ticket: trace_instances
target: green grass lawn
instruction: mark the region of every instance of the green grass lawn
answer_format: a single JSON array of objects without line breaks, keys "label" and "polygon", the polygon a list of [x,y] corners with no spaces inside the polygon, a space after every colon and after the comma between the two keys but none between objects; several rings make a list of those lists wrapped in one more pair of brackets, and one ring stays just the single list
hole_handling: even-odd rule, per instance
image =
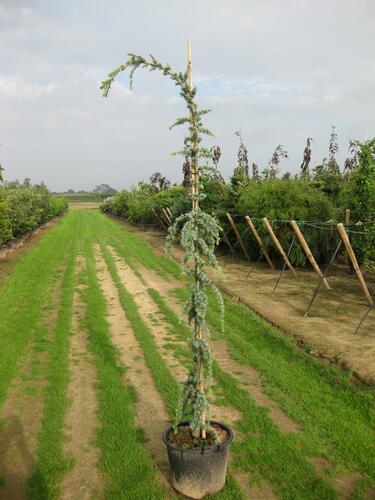
[{"label": "green grass lawn", "polygon": [[[187,340],[190,331],[168,305],[171,297],[182,302],[186,294],[182,274],[178,264],[165,256],[156,255],[150,245],[117,222],[94,210],[71,210],[38,244],[15,261],[0,286],[0,410],[4,406],[11,385],[19,376],[24,361],[37,346],[43,345],[47,356],[46,367],[40,375],[45,381],[42,388],[43,404],[34,470],[28,479],[25,491],[30,498],[59,498],[61,481],[75,466],[75,458],[64,455],[63,446],[65,438],[64,419],[69,403],[67,392],[70,379],[69,357],[73,293],[78,289],[84,306],[84,326],[89,333],[88,346],[96,372],[95,388],[98,401],[98,425],[95,442],[100,451],[98,469],[103,479],[103,498],[156,499],[172,496],[159,481],[155,461],[143,445],[144,437],[135,424],[136,391],[123,380],[126,370],[111,339],[107,318],[111,307],[102,292],[95,265],[94,242],[99,244],[122,305],[167,411],[172,419],[179,388],[131,294],[121,280],[109,246],[142,278],[142,265],[162,278],[180,280],[181,286],[165,295],[145,284],[146,291],[169,329],[169,350],[177,359],[188,367],[190,353],[180,345]],[[245,307],[226,298],[225,333],[220,330],[218,309],[213,300],[209,308],[208,319],[213,339],[227,339],[230,356],[240,365],[247,365],[258,370],[265,391],[300,428],[299,432],[284,433],[275,425],[266,409],[256,404],[234,373],[226,372],[214,361],[215,388],[213,396],[217,405],[224,404],[233,407],[240,416],[236,426],[242,438],[233,443],[232,461],[226,488],[214,498],[229,499],[247,498],[236,479],[236,471],[247,474],[253,483],[268,482],[276,497],[288,499],[331,499],[339,497],[332,480],[340,475],[360,472],[361,476],[350,497],[354,499],[365,498],[366,492],[375,486],[374,409],[374,388],[358,388],[349,383],[350,374],[319,362],[297,347],[289,337],[276,329]],[[59,287],[59,293],[53,337],[46,339],[42,325],[42,314],[53,290]],[[325,476],[319,475],[310,462],[309,457],[323,457],[328,464]],[[77,256],[83,257],[86,265],[77,271]],[[7,479],[0,476],[0,497]]]}]

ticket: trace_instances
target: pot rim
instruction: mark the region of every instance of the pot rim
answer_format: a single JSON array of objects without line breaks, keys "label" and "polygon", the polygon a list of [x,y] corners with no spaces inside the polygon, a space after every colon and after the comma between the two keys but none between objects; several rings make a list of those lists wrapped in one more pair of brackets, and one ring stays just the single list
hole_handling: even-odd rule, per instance
[{"label": "pot rim", "polygon": [[[213,452],[222,450],[230,445],[234,438],[234,434],[231,428],[221,422],[213,420],[210,420],[210,424],[217,424],[227,432],[228,436],[225,442],[220,444],[216,444],[208,446],[203,446],[199,448],[192,448],[190,449],[179,447],[172,443],[168,441],[169,435],[173,428],[170,424],[163,433],[162,439],[167,448],[183,452],[190,453],[197,453],[201,454],[204,452]],[[183,421],[178,424],[178,427],[183,426],[189,425],[190,421]]]}]

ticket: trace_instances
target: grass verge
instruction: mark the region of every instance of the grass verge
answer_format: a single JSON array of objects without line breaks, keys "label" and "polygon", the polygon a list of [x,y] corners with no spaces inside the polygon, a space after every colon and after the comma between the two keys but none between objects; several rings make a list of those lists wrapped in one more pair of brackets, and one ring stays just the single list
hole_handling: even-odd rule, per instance
[{"label": "grass verge", "polygon": [[49,346],[48,355],[48,362],[46,372],[47,385],[44,392],[44,409],[38,443],[36,468],[28,483],[28,493],[30,498],[48,499],[58,497],[59,489],[59,484],[64,474],[72,464],[71,460],[63,455],[64,423],[65,410],[68,404],[67,391],[69,380],[69,352],[71,329],[73,294],[75,282],[75,265],[77,253],[77,244],[73,236],[73,242],[68,255],[62,283],[59,309],[57,318],[55,335]]},{"label": "grass verge", "polygon": [[31,332],[37,328],[44,302],[51,285],[56,277],[57,267],[63,262],[69,243],[69,225],[65,217],[60,221],[59,225],[49,231],[45,236],[36,246],[16,260],[9,273],[0,286],[0,343],[1,347],[0,366],[0,409],[3,403],[10,383],[14,377],[18,373],[20,360],[31,337]]}]

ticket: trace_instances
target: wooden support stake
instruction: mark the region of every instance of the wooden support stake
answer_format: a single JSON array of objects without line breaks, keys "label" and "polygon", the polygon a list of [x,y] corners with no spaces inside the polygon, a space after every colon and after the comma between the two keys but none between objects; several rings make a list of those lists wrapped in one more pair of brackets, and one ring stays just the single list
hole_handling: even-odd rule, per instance
[{"label": "wooden support stake", "polygon": [[168,226],[170,225],[170,220],[168,215],[165,209],[163,207],[161,210],[163,214]]},{"label": "wooden support stake", "polygon": [[226,215],[234,232],[235,232],[236,237],[239,242],[244,253],[248,261],[250,262],[250,258],[247,251],[245,246],[241,237],[230,213],[226,213]]},{"label": "wooden support stake", "polygon": [[355,271],[360,282],[368,303],[370,306],[373,304],[373,300],[370,294],[364,279],[354,252],[352,247],[347,233],[343,224],[337,224],[338,231],[343,241]]},{"label": "wooden support stake", "polygon": [[165,231],[166,227],[163,221],[159,216],[157,212],[153,207],[152,210],[152,211],[155,217],[159,224]]},{"label": "wooden support stake", "polygon": [[245,216],[245,219],[248,226],[251,230],[261,249],[271,269],[274,269],[274,267],[271,259],[262,240],[253,223],[252,220],[249,216]]},{"label": "wooden support stake", "polygon": [[170,207],[166,207],[166,210],[169,216],[170,220],[172,220],[172,214],[170,209],[168,208]]},{"label": "wooden support stake", "polygon": [[309,261],[314,269],[318,275],[322,280],[324,284],[327,289],[331,289],[331,288],[323,274],[312,253],[299,227],[296,221],[292,219],[291,225]]},{"label": "wooden support stake", "polygon": [[269,232],[272,239],[275,245],[284,259],[289,268],[292,272],[295,277],[296,278],[297,278],[297,274],[289,260],[279,241],[276,236],[267,218],[266,217],[262,219]]}]

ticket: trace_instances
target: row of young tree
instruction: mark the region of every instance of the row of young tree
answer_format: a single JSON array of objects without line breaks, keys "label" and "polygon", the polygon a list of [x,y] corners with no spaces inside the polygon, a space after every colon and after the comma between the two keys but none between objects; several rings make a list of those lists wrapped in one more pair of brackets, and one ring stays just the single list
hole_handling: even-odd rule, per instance
[{"label": "row of young tree", "polygon": [[[353,235],[353,244],[360,262],[370,265],[375,259],[375,223],[375,139],[364,141],[351,141],[348,156],[341,168],[337,160],[338,145],[336,130],[332,127],[328,157],[317,166],[311,169],[313,138],[307,138],[300,172],[293,176],[289,173],[280,176],[280,162],[289,155],[282,145],[277,146],[268,164],[262,171],[253,162],[250,172],[248,152],[240,132],[236,132],[240,140],[237,158],[237,163],[229,182],[225,181],[219,169],[221,151],[219,146],[214,146],[211,150],[214,168],[207,169],[200,179],[204,187],[205,197],[201,202],[202,208],[218,217],[225,231],[229,230],[229,237],[235,240],[229,229],[225,214],[229,212],[236,215],[240,230],[245,230],[244,216],[249,215],[256,219],[266,217],[273,221],[274,227],[283,244],[287,246],[290,239],[290,226],[286,221],[293,219],[301,221],[333,223],[319,226],[306,224],[303,229],[306,238],[319,262],[324,263],[329,261],[337,236],[333,222],[344,221],[345,208],[351,209],[351,221],[357,231]],[[190,160],[186,157],[183,166],[183,180],[181,185],[173,184],[159,172],[154,173],[147,182],[142,181],[136,187],[121,191],[104,203],[103,210],[127,219],[136,224],[155,224],[155,211],[168,207],[175,218],[188,211],[191,203],[189,192],[191,173]],[[260,249],[248,233],[244,239],[251,257],[256,258]],[[297,266],[307,264],[302,251],[296,247],[292,250],[291,259]],[[279,258],[270,241],[267,248],[276,262]],[[259,229],[267,240],[267,233],[259,221]]]},{"label": "row of young tree", "polygon": [[17,181],[7,182],[3,180],[3,170],[0,165],[0,246],[15,238],[27,233],[53,217],[62,213],[67,209],[67,203],[64,198],[52,196],[44,184],[38,184],[32,185],[29,179],[26,179],[21,183]]}]

